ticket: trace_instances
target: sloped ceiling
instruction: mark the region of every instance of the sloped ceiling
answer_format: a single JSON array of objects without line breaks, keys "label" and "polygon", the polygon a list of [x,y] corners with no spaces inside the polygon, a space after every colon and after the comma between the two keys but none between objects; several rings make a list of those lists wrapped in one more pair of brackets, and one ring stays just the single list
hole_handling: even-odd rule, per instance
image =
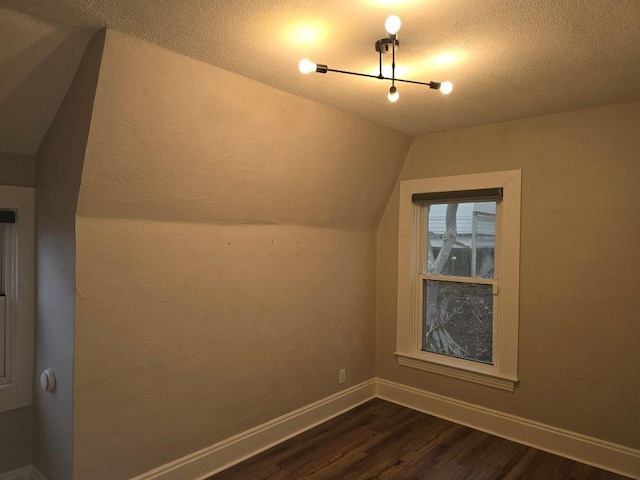
[{"label": "sloped ceiling", "polygon": [[[0,0],[1,13],[0,94],[0,150],[29,154],[36,150],[52,105],[59,104],[62,85],[69,79],[86,33],[107,26],[292,93],[309,98],[403,132],[416,135],[636,99],[640,97],[640,2],[636,0],[405,0],[209,0]],[[301,75],[296,68],[302,56],[338,69],[377,73],[378,58],[373,46],[376,40],[385,36],[384,19],[393,12],[403,19],[397,63],[399,77],[422,81],[452,80],[455,91],[448,97],[422,86],[399,84],[400,100],[394,105],[387,101],[388,82],[336,74]],[[40,111],[49,104],[46,114]]]},{"label": "sloped ceiling", "polygon": [[63,30],[11,11],[0,9],[0,152],[7,152],[15,154],[34,155],[57,110],[75,72],[78,63],[90,35],[88,31]]}]

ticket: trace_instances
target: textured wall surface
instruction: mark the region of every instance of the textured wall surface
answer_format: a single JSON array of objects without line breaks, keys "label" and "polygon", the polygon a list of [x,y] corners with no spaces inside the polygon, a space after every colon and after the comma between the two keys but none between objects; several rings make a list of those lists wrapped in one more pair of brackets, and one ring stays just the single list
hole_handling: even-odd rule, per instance
[{"label": "textured wall surface", "polygon": [[238,224],[289,224],[352,229],[376,227],[411,141],[410,137],[224,71],[110,31],[92,128],[91,140],[79,207],[79,215]]},{"label": "textured wall surface", "polygon": [[71,478],[72,456],[72,430],[74,319],[76,286],[75,229],[76,210],[84,157],[105,32],[99,32],[90,42],[66,96],[36,155],[36,239],[37,271],[36,350],[35,366],[36,374],[49,366],[55,370],[57,384],[55,392],[47,393],[35,388],[35,464],[49,480],[67,480]]},{"label": "textured wall surface", "polygon": [[31,464],[33,461],[33,407],[27,407],[0,413],[0,474]]},{"label": "textured wall surface", "polygon": [[11,185],[16,186],[31,187],[35,185],[35,158],[31,156],[0,152],[0,185]]},{"label": "textured wall surface", "polygon": [[640,263],[640,203],[637,196],[640,179],[640,103],[635,102],[462,130],[418,138],[413,145],[399,178],[412,179],[522,168],[522,200],[519,359],[519,384],[513,394],[397,365],[394,357],[396,330],[398,187],[394,191],[378,229],[377,339],[376,372],[379,377],[639,449],[640,433],[637,420],[640,416],[640,384],[638,380],[637,341],[640,336],[640,300],[637,267]]},{"label": "textured wall surface", "polygon": [[[108,31],[82,181],[77,228],[77,290],[74,407],[74,478],[122,480],[214,443],[374,376],[375,316],[375,230],[412,138],[120,34]],[[337,385],[339,368],[347,368],[347,385]]]}]

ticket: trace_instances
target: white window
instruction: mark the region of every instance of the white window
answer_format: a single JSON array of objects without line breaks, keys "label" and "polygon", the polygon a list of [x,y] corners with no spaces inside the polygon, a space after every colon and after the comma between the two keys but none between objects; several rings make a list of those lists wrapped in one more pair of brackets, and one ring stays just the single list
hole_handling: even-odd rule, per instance
[{"label": "white window", "polygon": [[34,188],[0,186],[0,412],[26,406],[32,404],[33,386],[34,278]]},{"label": "white window", "polygon": [[521,179],[520,170],[402,181],[400,188],[397,348],[396,355],[400,365],[415,368],[513,392],[517,377],[519,286],[520,202]]}]

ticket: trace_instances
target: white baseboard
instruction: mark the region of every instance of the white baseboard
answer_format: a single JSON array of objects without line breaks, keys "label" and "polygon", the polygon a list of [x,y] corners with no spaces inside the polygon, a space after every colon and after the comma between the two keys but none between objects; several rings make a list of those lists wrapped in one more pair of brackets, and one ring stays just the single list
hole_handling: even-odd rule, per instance
[{"label": "white baseboard", "polygon": [[257,454],[351,409],[375,397],[376,381],[372,379],[280,417],[194,453],[135,477],[130,480],[181,480],[188,479],[201,480]]},{"label": "white baseboard", "polygon": [[29,465],[0,475],[0,480],[47,480],[45,476],[33,465]]},{"label": "white baseboard", "polygon": [[30,480],[47,480],[47,479],[36,467],[32,465],[31,468],[30,476]]},{"label": "white baseboard", "polygon": [[[640,478],[640,450],[634,449],[465,402],[382,379],[372,379],[249,430],[194,453],[140,475],[130,480],[201,480],[221,471],[376,397],[523,444],[603,469],[635,478]],[[42,476],[0,476],[0,480],[47,480]]]},{"label": "white baseboard", "polygon": [[640,450],[634,449],[512,415],[479,406],[381,379],[376,379],[376,396],[382,399],[461,424],[523,444],[603,469],[634,478],[640,478]]}]

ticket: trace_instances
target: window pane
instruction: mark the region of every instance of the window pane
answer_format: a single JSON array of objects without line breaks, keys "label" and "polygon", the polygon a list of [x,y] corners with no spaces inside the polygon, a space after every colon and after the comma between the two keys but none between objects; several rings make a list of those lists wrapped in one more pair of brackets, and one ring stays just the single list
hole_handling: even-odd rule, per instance
[{"label": "window pane", "polygon": [[6,310],[5,287],[5,269],[7,268],[5,258],[5,237],[7,228],[7,225],[0,223],[0,379],[5,378],[6,335]]},{"label": "window pane", "polygon": [[493,313],[493,302],[492,285],[424,280],[423,285],[423,350],[434,353],[453,356],[483,363],[492,364]]},{"label": "window pane", "polygon": [[9,227],[7,225],[0,223],[0,296],[5,294],[5,258],[5,241],[6,231]]},{"label": "window pane", "polygon": [[495,223],[496,201],[481,202],[438,204],[433,204],[427,209],[428,213],[427,256],[427,273],[459,276],[464,277],[494,278],[495,230]]},{"label": "window pane", "polygon": [[6,323],[5,319],[6,299],[4,295],[0,295],[0,380],[5,377],[5,357],[6,353],[5,349],[6,343]]}]

